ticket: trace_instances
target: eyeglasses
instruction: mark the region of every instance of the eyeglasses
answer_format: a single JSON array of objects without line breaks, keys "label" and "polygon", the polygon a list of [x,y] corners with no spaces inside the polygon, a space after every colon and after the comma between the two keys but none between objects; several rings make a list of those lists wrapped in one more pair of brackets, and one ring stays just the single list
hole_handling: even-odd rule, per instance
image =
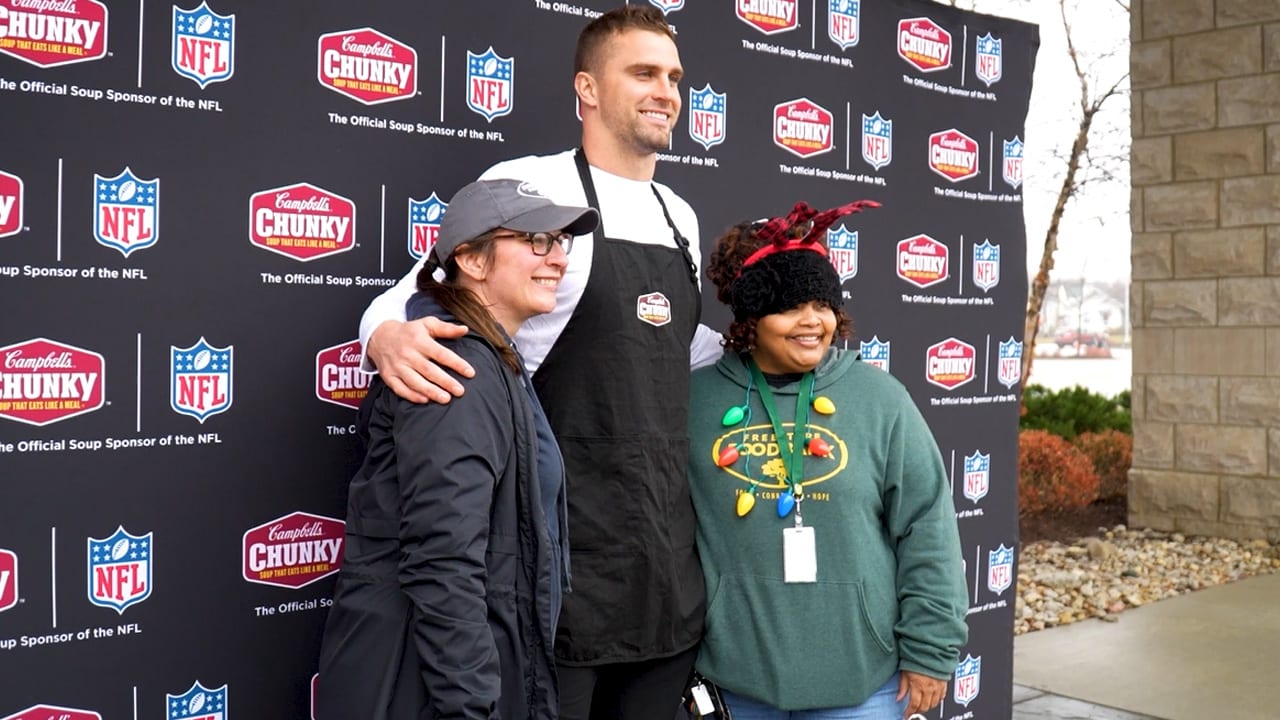
[{"label": "eyeglasses", "polygon": [[540,256],[547,256],[551,251],[553,244],[559,244],[567,255],[573,247],[574,236],[566,232],[542,232],[526,233],[513,233],[497,234],[493,236],[493,240],[510,239],[521,240],[530,244],[533,254]]}]

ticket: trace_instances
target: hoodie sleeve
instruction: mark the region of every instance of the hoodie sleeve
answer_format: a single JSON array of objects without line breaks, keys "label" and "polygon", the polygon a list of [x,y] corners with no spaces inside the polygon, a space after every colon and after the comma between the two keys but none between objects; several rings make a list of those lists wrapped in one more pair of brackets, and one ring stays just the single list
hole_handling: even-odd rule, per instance
[{"label": "hoodie sleeve", "polygon": [[885,496],[886,522],[897,560],[896,593],[899,606],[899,620],[894,629],[900,657],[900,668],[940,679],[950,679],[958,660],[960,647],[966,642],[968,598],[962,567],[962,557],[953,501],[943,462],[931,431],[904,390],[898,417],[893,426],[887,459]]},{"label": "hoodie sleeve", "polygon": [[399,571],[400,586],[413,605],[412,639],[421,660],[422,677],[432,717],[489,719],[495,717],[500,692],[499,657],[488,621],[486,598],[486,559],[491,503],[497,482],[511,459],[514,437],[511,404],[501,373],[508,372],[489,349],[474,341],[462,340],[450,345],[478,371],[464,395],[444,405],[434,403],[422,405],[400,400],[394,425],[402,515],[400,530],[401,556]]}]

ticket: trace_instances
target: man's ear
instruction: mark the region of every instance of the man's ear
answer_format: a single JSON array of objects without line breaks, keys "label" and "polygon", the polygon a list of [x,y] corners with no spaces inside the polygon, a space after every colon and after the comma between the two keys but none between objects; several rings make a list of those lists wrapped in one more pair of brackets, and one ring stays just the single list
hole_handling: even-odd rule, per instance
[{"label": "man's ear", "polygon": [[585,71],[579,71],[574,78],[574,88],[581,106],[594,108],[598,107],[599,102],[597,94],[597,85],[593,76],[589,73]]}]

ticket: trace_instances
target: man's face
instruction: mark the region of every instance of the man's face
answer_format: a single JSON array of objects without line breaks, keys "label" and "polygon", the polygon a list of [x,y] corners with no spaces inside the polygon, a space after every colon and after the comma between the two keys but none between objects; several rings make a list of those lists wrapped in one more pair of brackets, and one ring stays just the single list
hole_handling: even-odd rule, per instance
[{"label": "man's face", "polygon": [[671,135],[681,108],[681,99],[678,85],[683,73],[676,47],[667,36],[655,32],[631,29],[615,35],[603,46],[596,76],[598,91],[599,112],[605,128],[618,142],[620,146],[632,148],[637,154],[646,155],[670,148]]}]

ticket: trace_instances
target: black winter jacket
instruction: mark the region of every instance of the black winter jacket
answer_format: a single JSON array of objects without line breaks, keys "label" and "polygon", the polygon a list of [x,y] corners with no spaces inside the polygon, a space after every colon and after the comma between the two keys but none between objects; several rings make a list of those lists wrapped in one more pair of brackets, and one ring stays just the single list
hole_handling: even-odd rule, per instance
[{"label": "black winter jacket", "polygon": [[316,716],[323,720],[477,719],[552,720],[559,706],[554,668],[551,605],[553,564],[537,474],[537,439],[532,406],[521,377],[502,364],[495,349],[475,333],[446,344],[477,370],[464,395],[447,404],[420,405],[401,400],[376,378],[361,409],[360,428],[367,436],[367,456],[350,486],[344,559],[326,624],[321,654]]}]

